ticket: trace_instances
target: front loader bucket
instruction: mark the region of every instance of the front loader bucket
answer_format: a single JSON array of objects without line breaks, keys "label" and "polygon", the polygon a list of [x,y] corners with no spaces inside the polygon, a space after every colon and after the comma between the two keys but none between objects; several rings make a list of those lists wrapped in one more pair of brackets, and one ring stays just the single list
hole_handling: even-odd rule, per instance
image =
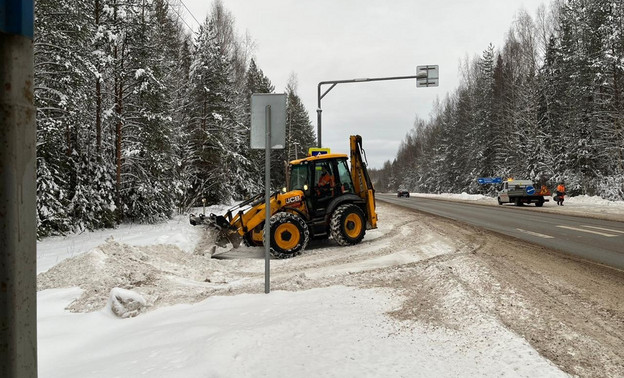
[{"label": "front loader bucket", "polygon": [[203,224],[206,218],[204,214],[194,215],[196,214],[190,214],[189,217],[190,224],[194,226],[201,224]]},{"label": "front loader bucket", "polygon": [[[216,230],[214,238],[214,245],[225,248],[229,242],[234,248],[239,248],[242,238],[237,231],[235,227],[231,226],[225,217],[221,215],[216,215],[211,213],[208,217],[203,214],[195,215],[190,213],[189,220],[192,225],[205,225],[209,228]],[[212,253],[214,255],[214,247]]]},{"label": "front loader bucket", "polygon": [[234,248],[238,248],[243,238],[236,231],[226,230],[220,230],[217,234],[215,241],[215,244],[223,248],[227,247],[227,244],[230,243]]}]

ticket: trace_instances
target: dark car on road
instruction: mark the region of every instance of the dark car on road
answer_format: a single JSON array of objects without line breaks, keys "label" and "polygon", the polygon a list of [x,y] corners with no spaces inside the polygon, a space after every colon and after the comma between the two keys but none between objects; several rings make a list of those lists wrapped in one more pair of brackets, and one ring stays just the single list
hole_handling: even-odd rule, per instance
[{"label": "dark car on road", "polygon": [[397,197],[405,197],[409,198],[410,196],[409,191],[400,189],[400,190],[397,191]]}]

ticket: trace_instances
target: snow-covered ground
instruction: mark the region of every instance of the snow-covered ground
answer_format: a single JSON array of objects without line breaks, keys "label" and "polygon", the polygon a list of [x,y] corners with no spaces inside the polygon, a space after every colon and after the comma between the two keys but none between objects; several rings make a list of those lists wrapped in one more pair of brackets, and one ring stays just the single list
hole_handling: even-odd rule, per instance
[{"label": "snow-covered ground", "polygon": [[[384,267],[399,269],[405,264],[442,255],[465,247],[448,238],[413,228],[405,224],[407,215],[394,216],[395,207],[379,205],[380,228],[367,233],[365,243],[352,247],[337,247],[330,242],[294,259],[272,261],[277,289],[264,295],[262,248],[243,248],[241,253],[220,259],[210,258],[197,253],[203,234],[202,228],[190,226],[185,215],[159,225],[125,225],[117,229],[44,239],[38,243],[38,345],[40,377],[332,377],[531,376],[567,376],[537,352],[524,338],[505,327],[497,318],[470,306],[468,294],[459,287],[443,299],[448,309],[459,312],[462,325],[444,327],[388,315],[405,306],[403,297],[390,288],[358,287],[349,284],[352,275]],[[568,198],[565,209],[586,206],[582,211],[624,215],[623,204],[604,204],[596,199],[577,200]],[[130,299],[153,306],[146,311],[126,312],[127,319],[114,315],[115,298]],[[490,198],[439,195],[447,199],[494,201]],[[312,289],[305,283],[314,279],[328,283]],[[312,266],[319,261],[330,262]]]}]

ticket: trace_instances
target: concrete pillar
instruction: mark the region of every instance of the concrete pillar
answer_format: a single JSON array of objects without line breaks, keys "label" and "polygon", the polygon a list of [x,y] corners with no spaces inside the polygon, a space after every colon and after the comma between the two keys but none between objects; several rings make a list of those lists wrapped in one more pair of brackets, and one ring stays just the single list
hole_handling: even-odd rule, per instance
[{"label": "concrete pillar", "polygon": [[36,260],[36,133],[33,91],[33,43],[32,38],[16,34],[8,34],[0,31],[0,376],[5,377],[37,377]]}]

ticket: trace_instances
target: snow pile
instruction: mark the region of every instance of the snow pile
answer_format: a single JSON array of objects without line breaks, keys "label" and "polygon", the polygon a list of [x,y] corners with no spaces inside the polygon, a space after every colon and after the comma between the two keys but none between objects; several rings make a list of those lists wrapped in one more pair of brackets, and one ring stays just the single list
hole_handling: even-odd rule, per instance
[{"label": "snow pile", "polygon": [[109,310],[118,317],[125,318],[133,317],[139,315],[146,307],[146,301],[144,297],[133,291],[120,288],[113,288],[110,293],[109,299],[107,304],[106,309]]},{"label": "snow pile", "polygon": [[[105,229],[92,232],[87,232],[45,238],[45,242],[37,244],[37,273],[42,273],[66,259],[82,254],[103,244],[114,235],[116,241],[137,246],[145,246],[155,244],[167,244],[174,245],[180,249],[189,253],[195,250],[196,245],[202,234],[202,229],[189,227],[188,215],[180,215],[167,222],[156,224],[122,224],[116,229]],[[220,211],[224,206],[216,206],[212,208],[207,208],[206,211]]]},{"label": "snow pile", "polygon": [[598,212],[602,212],[601,208],[611,209],[618,210],[624,214],[624,201],[617,201],[607,200],[597,196],[579,195],[581,196],[568,197],[567,195],[565,198],[565,204],[572,204],[576,206],[581,206],[594,207],[598,208]]},{"label": "snow pile", "polygon": [[493,199],[490,197],[478,194],[467,194],[465,191],[460,194],[452,193],[434,194],[414,193],[410,193],[410,196],[415,196],[429,198],[442,199],[449,200],[472,201],[490,201]]},{"label": "snow pile", "polygon": [[66,287],[80,287],[83,291],[81,296],[71,303],[68,309],[75,312],[87,312],[101,310],[110,300],[110,296],[127,293],[120,290],[132,290],[136,295],[140,295],[143,299],[139,301],[143,306],[156,307],[163,305],[194,302],[205,298],[215,291],[210,282],[224,283],[229,281],[227,271],[219,261],[185,252],[173,245],[161,244],[149,246],[133,246],[110,239],[103,244],[86,253],[65,260],[38,276],[38,290]]}]

